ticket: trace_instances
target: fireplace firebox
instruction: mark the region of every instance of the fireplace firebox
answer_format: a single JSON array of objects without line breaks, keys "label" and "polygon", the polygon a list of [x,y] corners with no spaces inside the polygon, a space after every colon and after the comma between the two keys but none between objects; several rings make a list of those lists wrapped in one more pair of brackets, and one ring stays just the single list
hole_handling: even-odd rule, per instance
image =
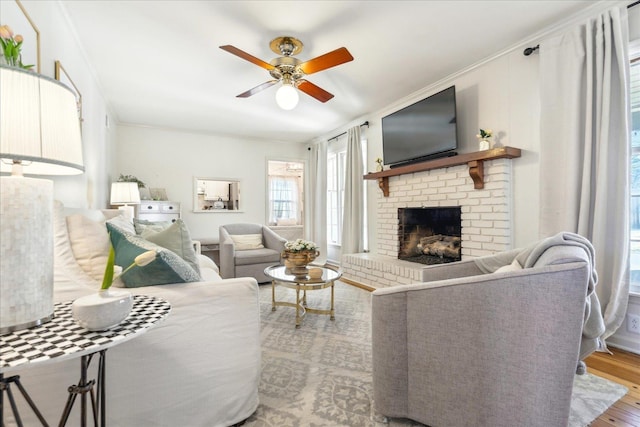
[{"label": "fireplace firebox", "polygon": [[461,260],[461,207],[398,208],[399,225],[398,230],[398,259],[425,264],[439,264],[457,261]]}]

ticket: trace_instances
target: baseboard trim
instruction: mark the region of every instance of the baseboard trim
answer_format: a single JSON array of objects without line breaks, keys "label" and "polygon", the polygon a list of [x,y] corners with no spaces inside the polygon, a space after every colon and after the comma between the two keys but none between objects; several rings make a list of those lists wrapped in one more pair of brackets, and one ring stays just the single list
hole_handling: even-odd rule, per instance
[{"label": "baseboard trim", "polygon": [[347,284],[367,291],[372,292],[376,289],[367,285],[342,277],[338,280]]},{"label": "baseboard trim", "polygon": [[[613,339],[616,337],[611,337],[607,338],[606,343],[609,348],[616,348],[640,356],[640,351],[637,347],[637,342],[633,342],[632,340],[618,339]],[[634,346],[635,343],[635,348]]]}]

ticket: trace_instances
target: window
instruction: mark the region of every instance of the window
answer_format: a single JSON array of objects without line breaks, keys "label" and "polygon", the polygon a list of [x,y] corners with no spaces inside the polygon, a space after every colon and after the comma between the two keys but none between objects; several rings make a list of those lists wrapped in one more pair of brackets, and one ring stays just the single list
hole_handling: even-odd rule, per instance
[{"label": "window", "polygon": [[301,225],[303,216],[303,178],[304,164],[297,162],[275,161],[268,161],[268,223],[271,225]]},{"label": "window", "polygon": [[637,45],[635,51],[631,48],[630,98],[632,118],[631,143],[631,167],[630,192],[631,196],[630,205],[630,233],[631,237],[630,248],[630,292],[640,294],[640,46]]},{"label": "window", "polygon": [[340,151],[328,153],[327,166],[327,221],[328,243],[334,245],[340,245],[342,237],[342,222],[344,195],[344,185],[346,154],[346,149]]}]

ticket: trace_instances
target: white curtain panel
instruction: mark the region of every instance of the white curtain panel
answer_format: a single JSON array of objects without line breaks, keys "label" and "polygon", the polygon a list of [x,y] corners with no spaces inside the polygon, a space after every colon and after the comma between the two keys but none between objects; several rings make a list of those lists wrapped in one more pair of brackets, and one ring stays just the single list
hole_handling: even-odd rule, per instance
[{"label": "white curtain panel", "polygon": [[364,204],[363,193],[363,178],[364,172],[360,126],[356,126],[348,129],[347,149],[345,173],[343,214],[341,254],[359,253],[364,251],[363,234]]},{"label": "white curtain panel", "polygon": [[541,112],[540,179],[540,237],[549,236],[561,231],[575,232],[588,238],[594,244],[599,282],[596,289],[603,311],[606,327],[603,339],[613,334],[623,321],[628,300],[629,218],[629,168],[630,150],[628,24],[626,6],[611,9],[564,33],[540,42]]},{"label": "white curtain panel", "polygon": [[314,262],[322,264],[327,260],[327,149],[328,141],[322,141],[310,147],[308,190],[309,209],[307,211],[307,227],[305,227],[306,238],[316,243],[319,247],[320,255]]}]

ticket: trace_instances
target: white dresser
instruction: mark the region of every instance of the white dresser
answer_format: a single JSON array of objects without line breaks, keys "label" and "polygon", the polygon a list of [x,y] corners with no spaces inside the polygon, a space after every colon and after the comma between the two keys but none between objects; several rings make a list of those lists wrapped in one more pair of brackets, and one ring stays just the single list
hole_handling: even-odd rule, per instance
[{"label": "white dresser", "polygon": [[179,202],[163,201],[142,200],[139,206],[138,219],[153,221],[174,221],[177,219],[181,218],[181,207]]}]

